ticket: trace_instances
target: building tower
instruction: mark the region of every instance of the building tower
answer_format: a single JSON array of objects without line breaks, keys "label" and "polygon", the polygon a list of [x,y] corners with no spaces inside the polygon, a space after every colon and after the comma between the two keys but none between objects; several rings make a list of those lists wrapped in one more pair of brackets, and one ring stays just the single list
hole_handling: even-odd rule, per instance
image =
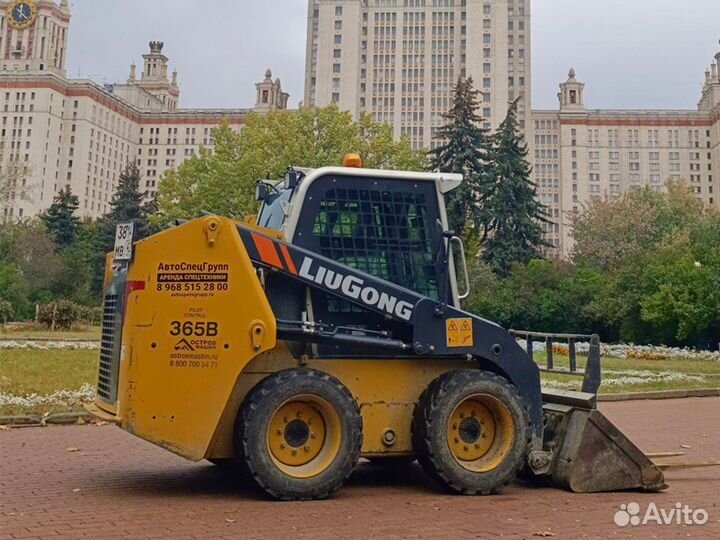
[{"label": "building tower", "polygon": [[705,73],[705,82],[702,91],[702,96],[698,106],[699,110],[706,111],[712,111],[714,107],[720,105],[720,51],[715,56],[715,60],[710,67]]},{"label": "building tower", "polygon": [[256,112],[265,113],[271,110],[282,110],[287,108],[289,94],[282,91],[281,82],[278,77],[273,82],[272,75],[272,71],[267,69],[264,80],[256,84],[257,94],[256,103],[254,109]]},{"label": "building tower", "polygon": [[68,0],[64,0],[59,4],[52,0],[0,0],[0,27],[2,34],[0,41],[0,64],[2,68],[0,72],[35,73],[49,71],[61,76],[65,76],[66,57],[70,11]]},{"label": "building tower", "polygon": [[566,82],[560,84],[560,91],[558,97],[560,104],[560,109],[561,113],[581,112],[585,112],[584,99],[584,83],[581,83],[576,80],[576,72],[572,67],[568,74],[568,78]]},{"label": "building tower", "polygon": [[151,94],[160,100],[166,109],[172,110],[176,109],[178,104],[180,91],[177,81],[177,72],[173,72],[171,81],[168,78],[168,59],[162,52],[164,46],[164,42],[152,41],[149,44],[150,52],[143,55],[144,64],[140,79],[137,81],[136,67],[132,64],[128,84],[134,84]]},{"label": "building tower", "polygon": [[434,138],[437,128],[445,122],[442,115],[450,109],[453,88],[459,77],[472,77],[476,87],[482,94],[480,111],[487,129],[497,128],[506,115],[509,102],[520,96],[519,119],[521,128],[530,130],[531,105],[530,0],[417,0],[370,2],[366,0],[309,0],[304,103],[310,106],[324,106],[335,101],[341,109],[351,111],[355,117],[364,112],[371,114],[374,120],[391,124],[396,138],[406,134],[415,148],[431,148],[439,143]]}]

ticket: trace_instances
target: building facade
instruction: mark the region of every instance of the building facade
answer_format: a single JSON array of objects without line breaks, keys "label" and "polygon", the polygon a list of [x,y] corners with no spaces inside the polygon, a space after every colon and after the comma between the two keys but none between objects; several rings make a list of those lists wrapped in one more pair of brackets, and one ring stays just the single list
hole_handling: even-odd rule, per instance
[{"label": "building facade", "polygon": [[698,110],[659,111],[645,110],[591,110],[584,105],[584,84],[578,81],[573,69],[559,90],[559,110],[531,110],[531,0],[308,0],[305,104],[321,107],[333,102],[356,115],[369,112],[375,120],[392,124],[396,138],[407,134],[414,148],[434,148],[436,129],[443,124],[442,116],[452,105],[452,89],[459,76],[471,76],[482,94],[481,112],[487,129],[495,129],[505,117],[508,103],[520,95],[520,120],[531,153],[539,199],[548,206],[552,222],[544,225],[551,255],[567,256],[572,249],[571,218],[587,202],[604,197],[615,197],[644,184],[661,191],[669,179],[687,180],[696,196],[711,205],[720,206],[719,108],[720,99],[720,54],[707,72]]},{"label": "building facade", "polygon": [[553,253],[568,256],[573,248],[571,218],[588,202],[597,199],[618,197],[630,190],[645,186],[658,191],[663,190],[668,180],[686,181],[697,198],[714,207],[720,208],[720,51],[706,74],[701,96],[697,110],[595,110],[587,108],[584,99],[585,85],[577,80],[575,71],[571,69],[567,80],[559,86],[559,111],[533,111],[534,153],[534,173],[540,198],[549,208],[554,223],[545,225],[547,240],[555,246]]},{"label": "building facade", "polygon": [[268,70],[264,79],[256,85],[257,101],[253,108],[233,109],[184,109],[179,107],[180,90],[176,73],[168,74],[169,63],[161,42],[151,42],[140,73],[136,65],[131,66],[127,82],[101,86],[89,80],[69,79],[65,70],[70,11],[67,0],[58,4],[52,0],[0,0],[0,174],[5,186],[0,204],[0,222],[36,215],[48,207],[59,190],[69,186],[79,198],[81,216],[97,217],[106,213],[121,172],[132,160],[138,165],[148,197],[154,197],[161,175],[196,153],[201,146],[213,148],[212,129],[225,120],[234,130],[240,130],[251,111],[265,112],[287,107],[288,95],[282,91],[281,82]]},{"label": "building facade", "polygon": [[451,106],[453,88],[459,76],[471,77],[482,94],[481,112],[487,129],[495,129],[505,117],[509,102],[522,95],[519,105],[521,128],[530,124],[531,106],[530,0],[309,0],[305,92],[305,105],[324,106],[334,102],[357,117],[362,113],[371,114],[374,120],[392,124],[396,138],[407,134],[414,148],[431,148],[436,145],[435,132],[444,122],[442,116]]}]

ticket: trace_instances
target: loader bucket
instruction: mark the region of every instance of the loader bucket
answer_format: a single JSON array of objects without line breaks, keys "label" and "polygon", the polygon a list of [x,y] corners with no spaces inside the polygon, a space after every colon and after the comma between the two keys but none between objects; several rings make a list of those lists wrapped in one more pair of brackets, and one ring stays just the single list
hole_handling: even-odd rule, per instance
[{"label": "loader bucket", "polygon": [[662,471],[600,412],[595,407],[595,395],[578,392],[555,392],[543,391],[545,424],[544,449],[553,451],[553,459],[547,474],[554,484],[577,493],[589,493],[627,490],[658,491],[667,488]]}]

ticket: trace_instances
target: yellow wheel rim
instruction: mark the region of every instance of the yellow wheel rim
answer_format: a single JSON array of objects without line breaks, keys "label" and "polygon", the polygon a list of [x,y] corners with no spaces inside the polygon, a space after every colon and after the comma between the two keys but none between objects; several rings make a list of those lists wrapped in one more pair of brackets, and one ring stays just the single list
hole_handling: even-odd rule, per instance
[{"label": "yellow wheel rim", "polygon": [[267,430],[267,442],[270,455],[276,466],[290,476],[297,478],[306,478],[317,475],[326,469],[338,454],[340,447],[340,418],[332,406],[326,401],[316,396],[302,394],[283,403],[272,415]]},{"label": "yellow wheel rim", "polygon": [[515,425],[510,411],[506,405],[492,395],[478,394],[467,398],[457,405],[449,418],[447,434],[449,447],[453,456],[460,465],[473,472],[488,472],[498,467],[505,459],[513,446],[515,435]]}]

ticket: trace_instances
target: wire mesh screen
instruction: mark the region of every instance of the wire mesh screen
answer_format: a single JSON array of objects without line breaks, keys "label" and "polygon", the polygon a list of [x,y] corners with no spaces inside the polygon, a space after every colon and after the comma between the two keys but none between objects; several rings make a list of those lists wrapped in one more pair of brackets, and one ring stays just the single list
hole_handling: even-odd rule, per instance
[{"label": "wire mesh screen", "polygon": [[[318,243],[321,254],[332,259],[435,299],[439,296],[432,236],[434,224],[433,214],[429,210],[426,194],[413,191],[393,191],[368,189],[332,188],[325,191],[320,201],[312,229],[312,234]],[[328,311],[333,312],[361,311],[358,307],[333,297],[328,299]]]}]

